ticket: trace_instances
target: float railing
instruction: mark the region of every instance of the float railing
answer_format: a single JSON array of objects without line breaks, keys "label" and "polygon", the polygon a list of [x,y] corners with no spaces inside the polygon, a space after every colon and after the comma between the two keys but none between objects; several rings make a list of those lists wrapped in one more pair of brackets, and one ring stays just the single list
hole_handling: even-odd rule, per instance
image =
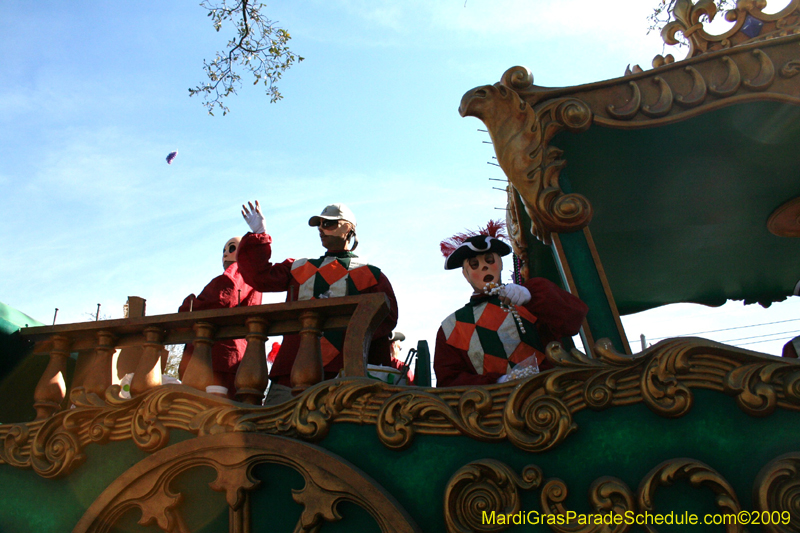
[{"label": "float railing", "polygon": [[49,362],[35,389],[34,398],[37,420],[47,418],[61,408],[67,393],[65,378],[67,357],[77,352],[78,358],[70,390],[81,388],[102,398],[114,380],[113,355],[118,348],[142,347],[130,386],[131,394],[135,396],[161,384],[161,361],[165,345],[194,343],[194,352],[181,382],[204,392],[212,382],[211,349],[214,342],[227,339],[246,338],[247,346],[235,378],[236,400],[260,406],[268,383],[265,343],[269,336],[299,334],[299,350],[290,376],[295,394],[321,381],[324,377],[319,338],[324,331],[346,330],[345,341],[342,349],[345,376],[365,376],[367,355],[374,331],[390,311],[388,300],[383,293],[353,296],[161,315],[27,328],[19,330],[22,337],[34,342],[33,354],[49,354]]}]

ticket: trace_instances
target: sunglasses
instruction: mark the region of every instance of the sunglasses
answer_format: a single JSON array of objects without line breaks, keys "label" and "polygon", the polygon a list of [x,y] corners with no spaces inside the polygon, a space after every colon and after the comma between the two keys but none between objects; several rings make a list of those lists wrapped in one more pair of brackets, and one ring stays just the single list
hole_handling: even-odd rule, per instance
[{"label": "sunglasses", "polygon": [[320,225],[321,228],[326,229],[334,229],[338,227],[340,222],[340,220],[330,220],[324,219],[326,220],[321,220]]}]

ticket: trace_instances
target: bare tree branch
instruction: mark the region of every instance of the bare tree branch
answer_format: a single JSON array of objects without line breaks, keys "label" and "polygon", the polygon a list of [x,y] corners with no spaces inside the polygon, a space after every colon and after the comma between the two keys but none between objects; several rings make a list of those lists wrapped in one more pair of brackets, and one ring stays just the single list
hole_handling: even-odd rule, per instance
[{"label": "bare tree branch", "polygon": [[283,98],[276,83],[293,64],[305,60],[289,49],[288,42],[292,37],[285,29],[277,27],[276,22],[261,16],[267,5],[261,3],[255,4],[250,0],[240,0],[236,2],[204,0],[200,5],[207,10],[216,31],[219,32],[224,22],[229,21],[235,25],[236,36],[229,40],[227,44],[226,53],[217,52],[214,60],[210,62],[204,60],[204,68],[208,81],[189,89],[190,97],[202,93],[209,114],[213,115],[214,108],[219,107],[225,116],[230,110],[223,102],[224,98],[236,94],[242,83],[241,75],[237,72],[237,68],[253,74],[255,85],[263,83],[266,92],[270,97],[270,102],[274,103]]}]

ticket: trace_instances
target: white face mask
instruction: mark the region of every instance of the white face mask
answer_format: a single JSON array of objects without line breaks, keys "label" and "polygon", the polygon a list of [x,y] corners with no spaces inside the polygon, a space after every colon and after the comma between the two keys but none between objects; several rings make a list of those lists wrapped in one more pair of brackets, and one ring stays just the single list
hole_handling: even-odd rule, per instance
[{"label": "white face mask", "polygon": [[472,258],[466,259],[463,264],[462,271],[469,284],[472,286],[476,293],[482,293],[488,284],[493,283],[499,285],[501,282],[502,260],[497,253],[484,253]]},{"label": "white face mask", "polygon": [[223,251],[223,258],[222,256],[223,267],[227,267],[228,265],[237,261],[239,243],[241,239],[239,237],[235,237],[228,240],[225,244]]}]

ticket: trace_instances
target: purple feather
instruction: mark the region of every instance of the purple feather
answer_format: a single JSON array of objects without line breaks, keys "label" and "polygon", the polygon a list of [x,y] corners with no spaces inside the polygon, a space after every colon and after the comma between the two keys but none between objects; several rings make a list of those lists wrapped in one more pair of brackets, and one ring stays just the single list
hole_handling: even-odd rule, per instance
[{"label": "purple feather", "polygon": [[177,155],[178,152],[176,151],[172,151],[174,152],[170,152],[166,158],[166,162],[170,165]]}]

